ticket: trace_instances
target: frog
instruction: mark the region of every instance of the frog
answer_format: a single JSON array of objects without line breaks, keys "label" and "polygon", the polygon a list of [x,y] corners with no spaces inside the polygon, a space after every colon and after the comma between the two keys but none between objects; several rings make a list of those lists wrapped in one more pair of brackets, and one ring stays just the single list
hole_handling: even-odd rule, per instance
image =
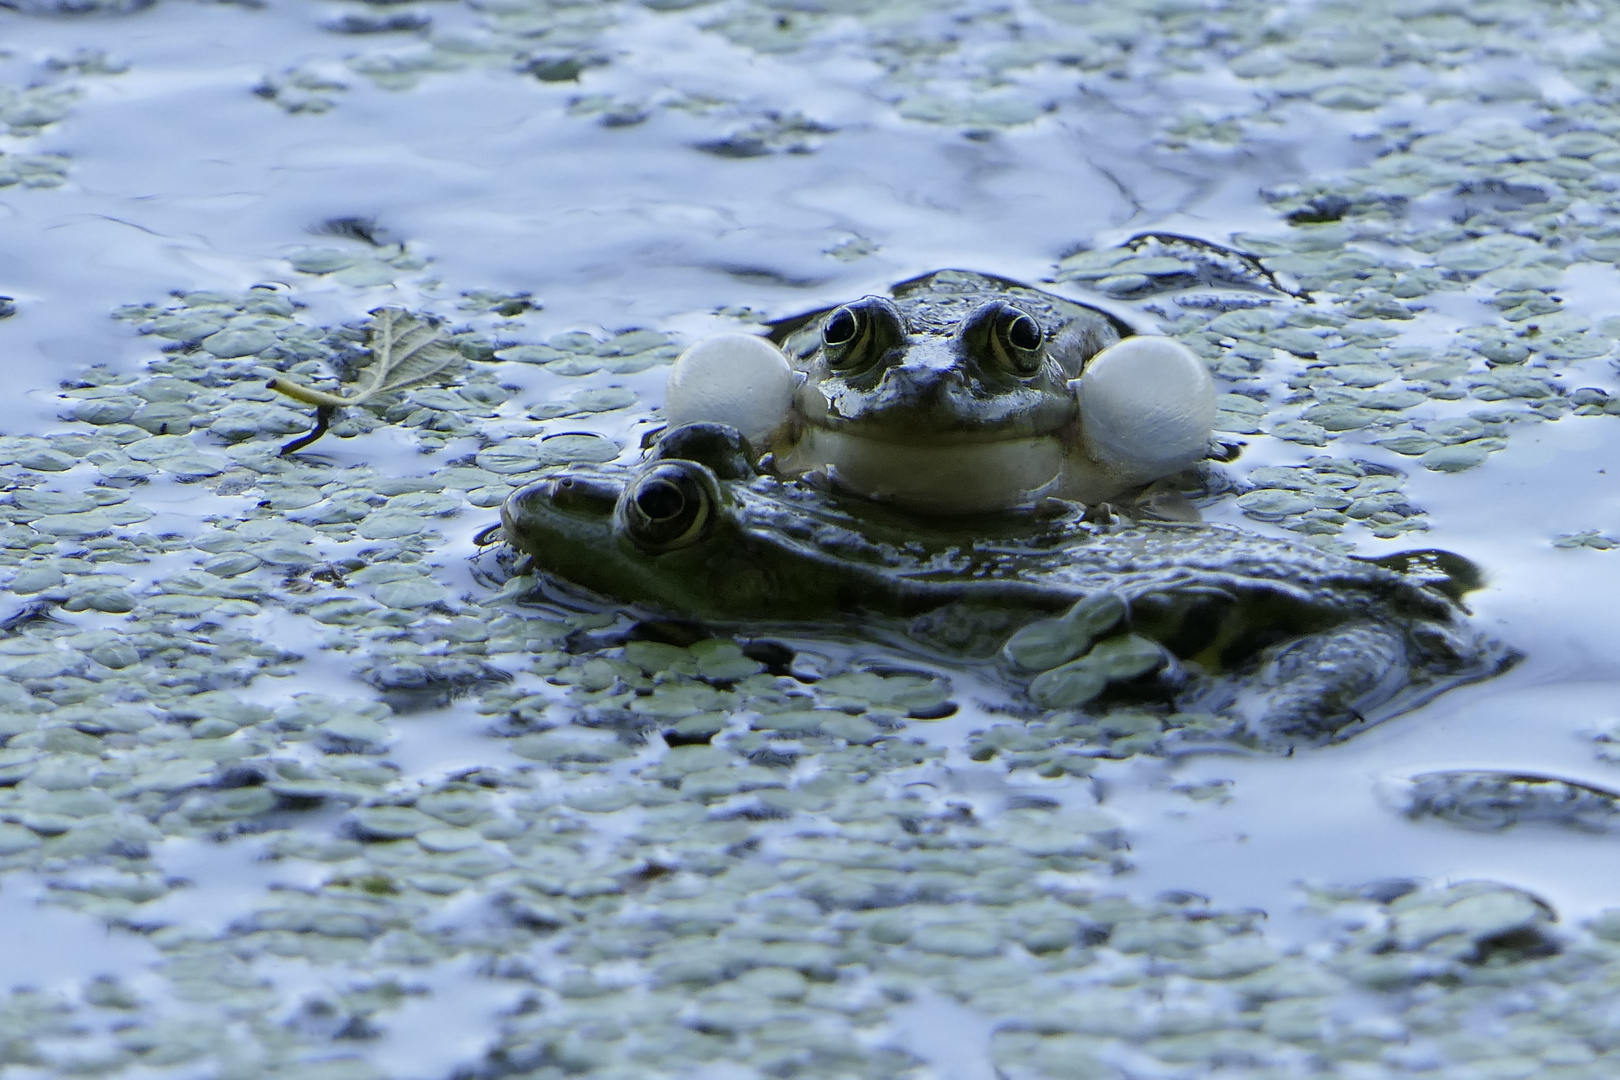
[{"label": "frog", "polygon": [[782,478],[806,478],[917,514],[972,514],[1032,505],[1049,496],[1094,504],[1140,492],[1201,462],[1209,452],[1216,411],[1214,384],[1205,361],[1169,337],[1139,333],[1118,314],[996,275],[943,269],[899,283],[885,296],[873,295],[773,323],[767,335],[725,334],[699,341],[677,358],[667,382],[665,411],[672,427],[709,420],[736,426],[762,453],[762,468]]},{"label": "frog", "polygon": [[908,643],[960,661],[989,666],[1038,710],[1084,709],[1124,697],[1224,718],[1213,728],[1234,744],[1284,749],[1339,741],[1448,689],[1502,671],[1519,655],[1471,625],[1461,597],[1481,581],[1477,566],[1450,552],[1420,552],[1369,560],[1221,524],[1133,519],[1057,499],[1024,510],[934,518],[762,472],[747,438],[730,426],[701,421],[669,430],[637,465],[581,464],[557,467],[509,495],[502,509],[502,534],[540,573],[647,611],[723,625],[789,626]]}]

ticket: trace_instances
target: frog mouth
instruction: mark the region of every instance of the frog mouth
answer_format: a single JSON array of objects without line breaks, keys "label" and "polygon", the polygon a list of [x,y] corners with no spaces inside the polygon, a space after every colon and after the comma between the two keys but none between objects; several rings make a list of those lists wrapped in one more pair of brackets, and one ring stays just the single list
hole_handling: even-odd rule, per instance
[{"label": "frog mouth", "polygon": [[1056,435],[1023,436],[997,439],[889,441],[812,425],[806,428],[799,443],[779,466],[784,474],[797,476],[822,470],[835,485],[865,497],[892,503],[914,512],[952,514],[998,511],[1024,505],[1057,488],[1064,462],[1064,446]]}]

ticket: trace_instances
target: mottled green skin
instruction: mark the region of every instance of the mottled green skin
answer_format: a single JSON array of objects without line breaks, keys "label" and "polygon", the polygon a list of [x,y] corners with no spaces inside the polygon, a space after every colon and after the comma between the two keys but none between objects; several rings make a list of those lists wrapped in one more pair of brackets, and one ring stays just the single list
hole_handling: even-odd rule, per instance
[{"label": "mottled green skin", "polygon": [[[1005,279],[968,271],[944,270],[894,285],[889,302],[902,318],[905,338],[884,362],[849,374],[831,369],[822,336],[827,320],[838,308],[822,310],[776,324],[771,335],[806,378],[799,392],[799,409],[812,423],[857,431],[867,438],[887,438],[898,442],[1005,439],[1059,432],[1074,421],[1074,400],[1066,385],[1093,355],[1132,333],[1130,326],[1103,311]],[[994,304],[1009,304],[1034,319],[1042,334],[1040,371],[1030,378],[1008,376],[988,357],[989,344],[966,330],[975,314]]]},{"label": "mottled green skin", "polygon": [[[984,631],[1000,635],[1099,592],[1115,593],[1130,606],[1126,629],[1157,642],[1177,658],[1184,684],[1166,691],[1181,708],[1231,711],[1264,743],[1293,745],[1340,738],[1460,682],[1495,673],[1514,655],[1468,625],[1443,573],[1411,573],[1222,525],[1083,520],[1081,508],[1059,504],[1055,512],[988,515],[958,519],[923,519],[770,477],[753,476],[743,453],[715,464],[726,480],[701,463],[659,456],[638,468],[572,465],[511,495],[502,512],[506,537],[547,572],[611,597],[707,620],[788,622],[833,619],[850,613],[899,620],[932,643],[982,653]],[[719,504],[699,538],[674,550],[649,554],[632,540],[612,504],[642,474],[672,465],[712,490]],[[568,482],[577,494],[559,501],[558,485]]]}]

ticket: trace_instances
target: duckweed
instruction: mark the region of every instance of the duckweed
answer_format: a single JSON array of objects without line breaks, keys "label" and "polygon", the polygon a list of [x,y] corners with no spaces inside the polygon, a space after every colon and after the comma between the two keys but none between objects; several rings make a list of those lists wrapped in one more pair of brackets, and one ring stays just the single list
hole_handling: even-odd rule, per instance
[{"label": "duckweed", "polygon": [[[662,1075],[674,1061],[756,1073],[904,1077],[925,1066],[885,1028],[898,1003],[940,993],[993,1022],[989,1061],[1010,1080],[1208,1070],[1605,1076],[1613,912],[1572,928],[1530,893],[1487,882],[1313,889],[1330,928],[1307,950],[1271,941],[1254,917],[1178,896],[1148,902],[1112,894],[1109,876],[1128,867],[1124,834],[1099,811],[1041,804],[1042,778],[1084,775],[1185,732],[1220,735],[1212,718],[1085,705],[999,719],[955,744],[917,720],[972,692],[958,675],[834,655],[783,676],[741,642],[621,642],[616,615],[524,606],[529,586],[473,593],[444,557],[447,540],[548,461],[611,460],[633,444],[614,411],[633,410],[677,346],[658,330],[571,334],[515,345],[484,327],[455,338],[471,369],[445,387],[359,408],[332,429],[338,439],[394,424],[434,457],[432,488],[395,488],[372,470],[276,455],[302,418],[263,391],[267,378],[321,379],[359,343],[353,327],[312,326],[291,293],[191,293],[119,313],[165,351],[140,379],[98,368],[75,376],[57,402],[70,434],[0,439],[10,490],[0,542],[11,593],[75,620],[25,619],[0,651],[0,865],[41,873],[52,903],[86,912],[157,952],[150,979],[10,991],[0,1002],[7,1061],[81,1074],[179,1068],[371,1078],[364,1047],[458,964],[512,1000],[467,1068],[492,1074]],[[1509,6],[1256,9],[1131,4],[1105,13],[1041,0],[946,20],[892,5],[798,3],[791,12],[649,1],[637,18],[690,21],[757,62],[799,61],[866,30],[891,122],[953,126],[979,146],[1012,126],[1060,122],[1075,98],[1142,80],[1237,79],[1242,100],[1157,117],[1159,150],[1170,162],[1243,148],[1289,110],[1354,117],[1374,150],[1364,166],[1267,191],[1276,225],[1233,240],[1253,265],[1153,243],[1068,256],[1056,275],[1160,316],[1223,380],[1222,438],[1266,443],[1265,465],[1235,462],[1239,512],[1331,544],[1422,529],[1405,473],[1478,468],[1529,422],[1595,422],[1615,411],[1598,389],[1617,330],[1563,310],[1573,268],[1616,260],[1607,175],[1620,161],[1611,111],[1600,99],[1544,100],[1537,81],[1496,78],[1492,57],[1530,54],[1583,94],[1608,92],[1612,56],[1558,47],[1572,12]],[[627,127],[666,113],[690,121],[694,150],[731,159],[810,151],[844,135],[793,109],[704,99],[675,85],[651,94],[580,95],[569,80],[629,66],[606,41],[621,7],[514,3],[483,6],[481,42],[430,26],[419,43],[348,43],[351,62],[316,61],[265,80],[259,94],[290,112],[319,113],[374,84],[391,90],[479,65],[506,71],[585,123]],[[218,930],[169,921],[164,849],[218,843],[260,853],[287,876]],[[263,692],[302,667],[263,628],[281,619],[336,678],[364,670],[449,684],[460,662],[487,664],[433,717],[407,717],[374,700]],[[426,266],[406,247],[331,236],[287,252],[295,282],[358,292],[419,278]],[[407,776],[386,761],[422,725],[488,740],[484,767]],[[2,106],[17,139],[73,124],[71,82],[95,74],[88,60]],[[186,485],[222,508],[194,537],[150,536],[147,483]],[[1030,672],[1085,659],[1106,631],[1045,627],[1008,650]],[[961,755],[1010,768],[1032,803],[997,806],[940,781]],[[1469,121],[1426,135],[1401,117],[1424,103],[1510,103],[1534,122]],[[68,176],[65,157],[6,153],[0,185],[48,187]],[[277,983],[293,957],[323,988],[297,1003]],[[468,295],[478,318],[507,317],[518,297]],[[519,392],[501,388],[509,371],[569,384]],[[1551,541],[1604,550],[1596,530]],[[1121,643],[1115,675],[1149,658]]]}]

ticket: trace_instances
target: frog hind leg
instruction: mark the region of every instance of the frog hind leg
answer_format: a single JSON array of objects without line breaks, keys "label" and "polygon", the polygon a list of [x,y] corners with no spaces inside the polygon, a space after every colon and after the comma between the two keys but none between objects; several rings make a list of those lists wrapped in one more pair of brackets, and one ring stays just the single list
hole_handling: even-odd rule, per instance
[{"label": "frog hind leg", "polygon": [[1250,738],[1263,745],[1281,749],[1327,743],[1348,737],[1389,714],[1381,707],[1395,698],[1413,680],[1413,650],[1405,630],[1381,622],[1357,621],[1278,645],[1263,656],[1252,684],[1241,690],[1229,711],[1241,718]]},{"label": "frog hind leg", "polygon": [[1412,709],[1453,688],[1499,675],[1523,658],[1523,654],[1462,621],[1447,619],[1417,619],[1409,621],[1352,621],[1323,632],[1281,643],[1262,654],[1258,665],[1224,705],[1207,704],[1240,723],[1245,733],[1242,741],[1282,750],[1341,741]]}]

